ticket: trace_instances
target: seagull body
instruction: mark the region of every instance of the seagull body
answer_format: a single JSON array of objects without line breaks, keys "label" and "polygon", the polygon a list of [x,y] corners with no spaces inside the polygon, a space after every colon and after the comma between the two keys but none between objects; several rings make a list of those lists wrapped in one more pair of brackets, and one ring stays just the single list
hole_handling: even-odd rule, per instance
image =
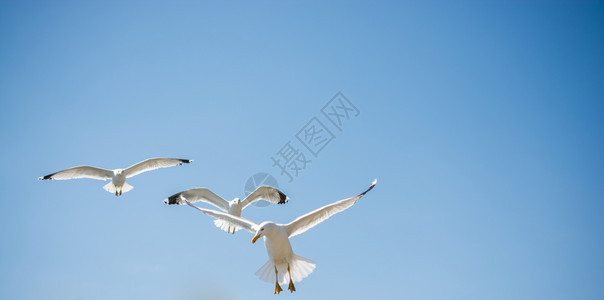
[{"label": "seagull body", "polygon": [[131,166],[125,169],[118,169],[110,170],[89,166],[78,166],[41,177],[37,178],[40,180],[62,180],[82,178],[87,178],[103,180],[111,179],[111,182],[102,187],[103,189],[118,196],[133,189],[132,186],[126,183],[126,179],[147,171],[162,168],[180,165],[184,163],[191,163],[193,160],[169,158],[151,158]]},{"label": "seagull body", "polygon": [[297,218],[293,221],[287,224],[277,224],[270,221],[266,221],[258,224],[246,219],[216,211],[200,208],[192,204],[187,202],[187,204],[211,216],[234,224],[254,234],[252,241],[253,244],[261,237],[263,237],[269,259],[255,274],[262,280],[269,282],[275,282],[275,294],[281,293],[282,289],[280,285],[289,282],[288,288],[291,292],[295,291],[294,282],[298,282],[305,278],[312,273],[316,266],[315,262],[295,254],[292,249],[289,238],[302,233],[322,222],[331,216],[350,207],[364,195],[374,187],[377,182],[376,178],[367,190],[356,196],[342,200],[329,204]]},{"label": "seagull body", "polygon": [[[241,202],[239,198],[235,198],[230,202],[217,195],[207,188],[194,188],[173,195],[163,201],[165,204],[184,204],[193,203],[201,201],[212,205],[231,215],[240,217],[243,209],[249,205],[257,201],[263,200],[278,204],[284,204],[290,199],[279,190],[269,186],[261,186],[251,193]],[[231,222],[220,219],[214,221],[216,226],[225,231],[234,233],[242,228],[237,226]]]}]

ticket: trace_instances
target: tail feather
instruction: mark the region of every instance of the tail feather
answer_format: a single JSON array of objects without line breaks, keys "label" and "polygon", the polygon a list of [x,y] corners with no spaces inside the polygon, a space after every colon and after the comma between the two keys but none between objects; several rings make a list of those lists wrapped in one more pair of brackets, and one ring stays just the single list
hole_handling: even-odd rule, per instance
[{"label": "tail feather", "polygon": [[109,182],[109,183],[103,186],[103,189],[113,194],[115,193],[117,189],[115,185],[114,186],[113,182]]},{"label": "tail feather", "polygon": [[316,267],[316,262],[306,258],[294,254],[294,258],[290,266],[291,277],[293,282],[297,282],[301,281],[312,273]]},{"label": "tail feather", "polygon": [[[273,284],[276,281],[275,270],[276,266],[279,276],[279,284],[285,284],[289,282],[289,276],[287,269],[287,263],[280,263],[276,265],[270,258],[264,265],[257,270],[255,274],[262,280]],[[299,282],[311,274],[314,270],[316,266],[316,262],[294,254],[289,264],[291,276],[293,282]]]},{"label": "tail feather", "polygon": [[241,229],[234,224],[220,219],[215,219],[214,222],[215,226],[219,228],[224,231],[229,232],[237,231]]},{"label": "tail feather", "polygon": [[274,263],[269,259],[263,266],[258,269],[255,273],[259,278],[259,279],[270,283],[275,282],[275,280]]},{"label": "tail feather", "polygon": [[133,186],[130,185],[126,183],[124,183],[122,187],[122,193],[125,193],[133,189]]},{"label": "tail feather", "polygon": [[[120,189],[113,184],[113,182],[109,182],[109,183],[103,186],[103,189],[113,194],[117,193],[115,192],[118,191],[118,193]],[[130,185],[126,183],[125,182],[121,188],[122,193],[125,193],[133,189],[133,186]]]}]

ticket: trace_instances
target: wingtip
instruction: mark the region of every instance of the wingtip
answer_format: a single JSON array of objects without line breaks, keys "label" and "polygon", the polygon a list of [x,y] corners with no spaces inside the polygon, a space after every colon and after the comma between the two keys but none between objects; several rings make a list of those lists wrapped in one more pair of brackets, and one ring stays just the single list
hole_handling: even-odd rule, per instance
[{"label": "wingtip", "polygon": [[193,161],[194,160],[184,159],[180,159],[181,163],[192,163]]},{"label": "wingtip", "polygon": [[47,175],[46,176],[38,177],[38,180],[53,180],[52,177],[55,173]]},{"label": "wingtip", "polygon": [[176,194],[171,196],[163,200],[163,202],[169,205],[179,204],[183,204],[183,202],[178,200],[180,200],[180,193],[178,193]]},{"label": "wingtip", "polygon": [[358,195],[362,196],[364,195],[372,189],[374,189],[372,188],[376,185],[377,181],[377,178],[375,179],[374,180],[370,186],[367,190],[360,194]]},{"label": "wingtip", "polygon": [[289,197],[287,196],[282,192],[278,190],[277,190],[279,194],[280,200],[278,203],[279,204],[284,204],[288,202],[289,201]]}]

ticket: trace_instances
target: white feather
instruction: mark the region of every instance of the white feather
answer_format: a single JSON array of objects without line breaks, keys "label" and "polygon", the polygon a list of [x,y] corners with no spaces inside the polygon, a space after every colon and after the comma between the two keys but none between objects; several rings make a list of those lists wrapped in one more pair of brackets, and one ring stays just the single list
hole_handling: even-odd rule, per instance
[{"label": "white feather", "polygon": [[[303,232],[325,220],[331,216],[350,207],[359,199],[375,186],[377,180],[374,180],[370,187],[365,191],[357,196],[338,201],[320,208],[302,216],[287,224],[278,224],[268,221],[258,224],[240,217],[226,213],[200,208],[188,202],[187,204],[213,217],[223,221],[222,223],[215,221],[215,224],[217,224],[233,223],[255,234],[251,242],[255,242],[258,238],[263,237],[269,260],[257,270],[255,274],[262,280],[271,283],[275,282],[280,285],[291,282],[289,289],[293,292],[295,288],[292,283],[301,281],[312,273],[317,264],[313,261],[293,253],[289,238]],[[280,291],[276,287],[275,294]]]},{"label": "white feather", "polygon": [[166,167],[178,165],[192,162],[192,160],[177,159],[169,158],[152,158],[136,164],[124,170],[120,169],[108,170],[100,168],[88,166],[78,166],[41,177],[38,178],[41,180],[60,180],[84,178],[103,180],[111,179],[113,181],[102,188],[111,193],[115,194],[117,190],[119,194],[127,192],[133,189],[133,187],[125,182],[126,178],[128,178],[146,171]]}]

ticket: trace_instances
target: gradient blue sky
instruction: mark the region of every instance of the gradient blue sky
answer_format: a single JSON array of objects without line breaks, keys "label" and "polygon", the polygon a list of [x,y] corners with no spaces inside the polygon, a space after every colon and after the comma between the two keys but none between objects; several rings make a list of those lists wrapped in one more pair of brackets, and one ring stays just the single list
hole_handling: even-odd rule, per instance
[{"label": "gradient blue sky", "polygon": [[[295,253],[318,262],[315,272],[298,284],[296,294],[282,293],[278,298],[329,299],[604,299],[604,201],[603,196],[604,5],[601,1],[508,3],[504,2],[451,4],[435,1],[423,4],[413,2],[289,1],[232,2],[92,1],[0,1],[0,137],[2,141],[0,221],[0,299],[264,299],[272,296],[273,285],[261,281],[253,274],[267,259],[263,244],[252,245],[247,231],[230,236],[214,227],[210,218],[188,207],[170,207],[160,202],[169,195],[192,187],[207,187],[226,198],[243,197],[245,180],[259,171],[273,174],[291,201],[283,206],[249,207],[243,216],[258,222],[266,219],[285,223],[313,209],[360,192],[377,176],[379,185],[353,207],[292,240]],[[336,136],[291,183],[272,166],[271,157],[313,117],[326,122],[319,110],[340,90],[361,112],[345,122],[342,132],[329,127]],[[128,181],[135,189],[118,198],[102,190],[103,182],[87,179],[41,183],[36,177],[81,164],[110,168],[125,167],[149,157],[194,158],[194,164],[145,173]]]}]

